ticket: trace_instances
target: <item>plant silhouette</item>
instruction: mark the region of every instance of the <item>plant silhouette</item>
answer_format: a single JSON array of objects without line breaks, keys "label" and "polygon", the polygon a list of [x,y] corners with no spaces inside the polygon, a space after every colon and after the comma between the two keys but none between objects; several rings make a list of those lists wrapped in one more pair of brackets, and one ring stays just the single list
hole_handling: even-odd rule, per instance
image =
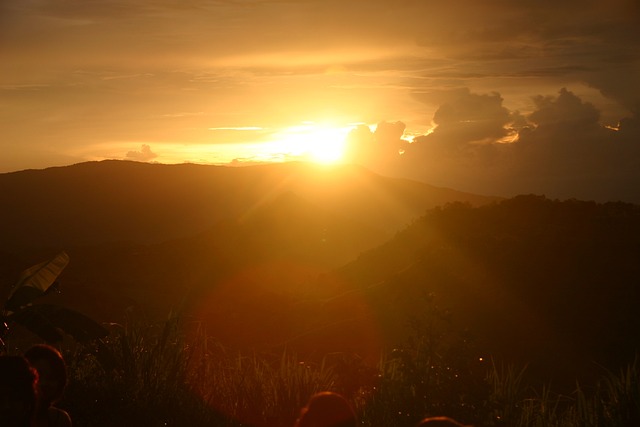
[{"label": "plant silhouette", "polygon": [[69,261],[68,255],[63,250],[53,258],[35,265],[23,271],[10,291],[1,313],[2,327],[0,334],[0,344],[3,354],[6,350],[6,340],[12,323],[19,324],[48,343],[54,343],[63,340],[62,332],[69,334],[75,339],[82,343],[105,337],[108,333],[106,329],[89,317],[72,309],[52,304],[33,304],[38,298],[57,290],[58,285],[57,278],[67,265]]}]

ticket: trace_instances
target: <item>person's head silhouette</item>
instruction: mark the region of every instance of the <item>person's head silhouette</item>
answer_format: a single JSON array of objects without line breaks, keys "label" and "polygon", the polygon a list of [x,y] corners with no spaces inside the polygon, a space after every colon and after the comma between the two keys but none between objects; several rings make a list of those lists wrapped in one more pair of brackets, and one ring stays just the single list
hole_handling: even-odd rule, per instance
[{"label": "person's head silhouette", "polygon": [[355,411],[346,399],[338,393],[330,392],[320,392],[312,396],[307,404],[301,411],[300,416],[295,425],[297,427],[355,427],[357,424],[357,419]]},{"label": "person's head silhouette", "polygon": [[23,355],[38,372],[39,376],[39,390],[40,394],[39,398],[44,404],[48,405],[60,399],[67,383],[67,376],[66,365],[62,356],[56,348],[45,344],[40,344],[30,347]]},{"label": "person's head silhouette", "polygon": [[470,426],[466,426],[462,424],[451,418],[443,416],[436,417],[430,417],[422,419],[415,427],[472,427]]},{"label": "person's head silhouette", "polygon": [[38,403],[36,413],[36,421],[41,425],[61,427],[71,426],[71,418],[67,412],[53,405],[61,399],[67,383],[67,373],[66,364],[60,352],[54,347],[44,344],[39,344],[31,347],[23,355],[37,371],[39,376],[38,390],[39,394]]},{"label": "person's head silhouette", "polygon": [[35,413],[37,398],[37,372],[33,369],[25,358],[20,356],[1,355],[0,358],[0,417],[1,425],[7,427],[30,427]]}]

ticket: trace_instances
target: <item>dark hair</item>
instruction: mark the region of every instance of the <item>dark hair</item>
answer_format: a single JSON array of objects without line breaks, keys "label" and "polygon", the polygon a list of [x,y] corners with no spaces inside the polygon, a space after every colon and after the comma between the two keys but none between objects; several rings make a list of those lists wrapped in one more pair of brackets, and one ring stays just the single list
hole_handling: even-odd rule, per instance
[{"label": "dark hair", "polygon": [[338,393],[330,392],[320,392],[312,396],[306,406],[301,410],[301,414],[296,423],[296,427],[355,427],[357,424],[357,418],[355,412],[352,407],[346,399]]},{"label": "dark hair", "polygon": [[451,418],[443,416],[436,417],[430,417],[422,419],[415,427],[468,427]]},{"label": "dark hair", "polygon": [[[21,425],[29,426],[36,407],[37,395],[37,382],[38,376],[37,372],[24,357],[18,356],[0,355],[0,399],[4,402],[19,402],[24,405],[18,415],[14,412],[11,414],[4,413],[0,414],[0,418],[11,418],[4,421],[17,425]],[[20,418],[16,419],[16,415]]]},{"label": "dark hair", "polygon": [[31,364],[35,364],[39,361],[45,361],[49,363],[53,374],[59,383],[59,394],[62,394],[67,382],[67,373],[66,364],[60,352],[55,347],[45,344],[37,344],[28,349],[24,354],[25,357]]}]

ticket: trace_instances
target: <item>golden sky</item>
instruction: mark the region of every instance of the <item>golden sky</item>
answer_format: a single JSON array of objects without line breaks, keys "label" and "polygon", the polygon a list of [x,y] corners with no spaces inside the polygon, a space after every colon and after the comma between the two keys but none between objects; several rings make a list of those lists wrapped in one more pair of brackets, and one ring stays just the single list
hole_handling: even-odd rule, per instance
[{"label": "golden sky", "polygon": [[226,163],[300,159],[316,150],[323,138],[343,138],[351,130],[345,160],[360,163],[378,172],[486,194],[508,195],[520,192],[544,192],[563,197],[640,199],[632,184],[640,181],[640,128],[640,8],[637,1],[487,0],[246,0],[199,1],[181,0],[3,0],[0,4],[0,173],[111,158],[164,162]]}]

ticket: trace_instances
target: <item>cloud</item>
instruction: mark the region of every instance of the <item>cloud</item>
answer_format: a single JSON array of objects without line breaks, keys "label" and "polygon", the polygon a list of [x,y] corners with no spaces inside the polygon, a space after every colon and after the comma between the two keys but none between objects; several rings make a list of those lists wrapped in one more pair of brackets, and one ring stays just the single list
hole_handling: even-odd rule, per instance
[{"label": "cloud", "polygon": [[[403,145],[401,154],[389,155],[400,129],[385,123],[380,134],[387,136],[380,141],[367,129],[358,129],[352,133],[351,157],[381,173],[424,181],[436,185],[485,194],[508,196],[523,193],[536,193],[558,198],[640,201],[640,141],[640,121],[632,117],[624,118],[617,129],[608,129],[600,123],[600,112],[593,104],[584,101],[564,87],[555,96],[533,96],[534,111],[527,115],[507,109],[499,93],[475,94],[467,90],[450,92],[450,97],[434,112],[433,121],[437,126],[432,133],[414,138],[412,143]],[[372,153],[378,154],[387,152],[390,160],[383,162]]]},{"label": "cloud", "polygon": [[[635,117],[640,117],[640,84],[638,84],[638,76],[640,76],[640,63],[634,53],[634,60],[627,64],[626,60],[618,61],[608,61],[609,66],[599,70],[595,73],[590,74],[585,80],[587,84],[600,90],[603,95],[607,97],[615,100],[623,106]],[[640,33],[637,37],[640,39]]]},{"label": "cloud", "polygon": [[[259,123],[266,128],[286,127],[305,120],[321,120],[328,115],[346,122],[379,123],[378,129],[361,128],[350,134],[347,157],[387,172],[463,189],[491,193],[528,191],[522,183],[559,195],[570,194],[542,181],[548,170],[557,176],[587,174],[586,158],[600,157],[590,168],[607,177],[603,164],[625,164],[633,159],[640,111],[640,64],[637,53],[640,41],[640,4],[637,0],[585,1],[519,0],[461,0],[456,2],[371,0],[365,1],[312,0],[194,1],[173,2],[108,0],[85,2],[0,2],[0,33],[6,59],[0,69],[0,90],[7,101],[1,107],[5,153],[24,147],[51,146],[64,155],[86,144],[121,141],[181,142],[185,145],[207,143],[252,143],[266,140],[266,134],[220,129],[230,123]],[[434,124],[436,130],[407,144],[403,131],[414,136]],[[152,155],[151,149],[130,152],[134,159]],[[618,132],[604,128],[601,124],[614,125],[621,120]],[[555,93],[563,85],[572,90]],[[498,144],[518,138],[513,145]]]},{"label": "cloud", "polygon": [[593,128],[598,125],[600,113],[592,104],[583,102],[576,95],[562,87],[557,97],[547,96],[537,96],[533,98],[536,109],[529,117],[532,122],[537,125],[539,129],[561,126],[566,128],[569,127],[575,130],[580,130],[586,128]]},{"label": "cloud", "polygon": [[362,125],[357,127],[348,134],[346,141],[345,158],[349,161],[356,163],[363,164],[380,171],[386,171],[395,164],[400,153],[404,151],[407,145],[406,141],[401,139],[404,133],[406,125],[400,121],[392,123],[386,122],[380,122],[376,127],[375,131],[371,131],[368,126]]},{"label": "cloud", "polygon": [[414,138],[413,142],[404,146],[404,153],[399,157],[392,168],[386,168],[385,173],[400,173],[409,178],[417,179],[438,185],[488,193],[485,187],[495,180],[494,176],[498,173],[497,165],[503,165],[505,154],[502,145],[498,143],[516,132],[508,126],[519,117],[503,106],[503,101],[499,93],[483,94],[473,94],[467,88],[442,94],[442,103],[433,116],[432,121],[436,126],[432,133]]},{"label": "cloud", "polygon": [[145,162],[149,161],[157,157],[156,153],[152,152],[150,146],[146,144],[141,144],[141,151],[127,151],[126,157],[133,160]]},{"label": "cloud", "polygon": [[556,97],[541,96],[533,97],[537,109],[527,117],[533,126],[520,132],[518,141],[510,148],[513,153],[512,172],[508,178],[531,191],[549,194],[558,197],[572,197],[601,200],[623,200],[640,202],[640,190],[636,187],[640,179],[640,134],[636,119],[630,118],[623,119],[618,130],[609,129],[599,124],[600,112],[592,104],[583,101],[570,91],[562,89]]},{"label": "cloud", "polygon": [[505,126],[510,120],[510,113],[502,104],[503,100],[498,93],[486,94],[471,94],[468,89],[450,101],[440,106],[433,118],[433,122],[438,126],[433,135],[445,138],[454,143],[461,144],[481,142],[487,140],[498,140],[508,135]]}]

